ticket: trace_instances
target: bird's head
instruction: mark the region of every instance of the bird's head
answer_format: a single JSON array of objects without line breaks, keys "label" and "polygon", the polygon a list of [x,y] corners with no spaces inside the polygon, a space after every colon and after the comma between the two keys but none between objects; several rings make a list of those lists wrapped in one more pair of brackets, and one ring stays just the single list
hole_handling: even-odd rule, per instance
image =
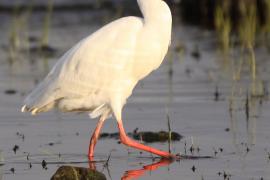
[{"label": "bird's head", "polygon": [[137,0],[139,6],[145,19],[149,18],[153,19],[153,18],[161,20],[165,18],[165,20],[171,20],[171,12],[167,4],[165,2],[169,0]]}]

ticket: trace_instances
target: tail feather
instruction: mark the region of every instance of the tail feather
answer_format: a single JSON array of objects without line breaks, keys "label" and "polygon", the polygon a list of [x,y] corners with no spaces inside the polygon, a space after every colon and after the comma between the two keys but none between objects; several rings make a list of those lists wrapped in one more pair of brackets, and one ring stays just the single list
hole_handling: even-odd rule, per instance
[{"label": "tail feather", "polygon": [[59,90],[62,83],[62,81],[60,78],[60,74],[65,63],[69,60],[73,58],[73,56],[79,48],[84,40],[82,40],[82,41],[65,53],[58,61],[54,66],[49,73],[41,83],[28,95],[24,101],[24,105],[21,110],[24,112],[30,112],[34,114],[47,111],[53,108],[59,99],[61,99],[65,94],[65,92]]},{"label": "tail feather", "polygon": [[36,115],[37,113],[49,111],[51,109],[55,106],[55,102],[52,102],[48,104],[41,107],[33,108],[35,107],[30,107],[26,105],[23,105],[21,109],[21,112],[29,112],[33,115]]},{"label": "tail feather", "polygon": [[40,112],[44,112],[49,110],[53,108],[56,101],[59,97],[57,89],[50,81],[50,80],[47,76],[46,79],[42,82],[25,98],[24,103],[24,104],[21,109],[22,112],[31,112],[32,115],[34,115]]},{"label": "tail feather", "polygon": [[36,115],[38,110],[37,108],[32,108],[32,109],[25,105],[23,107],[22,105],[21,112],[31,112],[32,115]]}]

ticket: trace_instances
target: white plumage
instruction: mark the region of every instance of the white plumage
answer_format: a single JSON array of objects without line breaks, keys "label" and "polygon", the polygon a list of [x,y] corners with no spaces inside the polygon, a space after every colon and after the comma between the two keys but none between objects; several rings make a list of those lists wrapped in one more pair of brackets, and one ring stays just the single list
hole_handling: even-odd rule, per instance
[{"label": "white plumage", "polygon": [[[163,21],[157,22],[151,26],[147,26],[148,22],[141,18],[135,17],[124,17],[109,24],[82,40],[62,56],[44,80],[27,97],[24,102],[26,107],[24,109],[34,114],[48,110],[54,107],[56,107],[63,111],[82,111],[95,112],[93,117],[101,115],[103,111],[111,109],[111,102],[114,101],[114,97],[118,96],[122,106],[131,93],[136,83],[160,65],[167,51],[170,40],[170,19],[165,20],[166,26]],[[159,0],[144,0],[154,2]],[[149,24],[153,22],[149,19]],[[143,0],[140,4],[144,3]]]},{"label": "white plumage", "polygon": [[138,3],[144,18],[136,17],[125,17],[114,21],[103,27],[91,35],[82,40],[78,43],[61,57],[44,80],[26,97],[22,111],[28,111],[34,114],[47,111],[53,108],[57,108],[62,111],[82,111],[89,112],[92,118],[113,113],[119,122],[121,118],[121,110],[127,99],[131,94],[133,89],[139,80],[143,78],[160,66],[167,52],[171,36],[171,13],[166,3],[161,0],[138,0]]}]

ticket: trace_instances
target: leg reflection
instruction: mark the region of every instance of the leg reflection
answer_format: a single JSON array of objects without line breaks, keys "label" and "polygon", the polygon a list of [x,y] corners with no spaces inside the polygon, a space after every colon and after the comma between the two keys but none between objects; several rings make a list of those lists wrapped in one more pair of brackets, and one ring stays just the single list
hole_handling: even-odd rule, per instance
[{"label": "leg reflection", "polygon": [[126,171],[121,179],[121,180],[125,180],[136,179],[143,175],[146,171],[153,171],[159,168],[159,167],[166,166],[167,166],[173,162],[174,161],[166,158],[165,158],[163,159],[162,159],[158,162],[148,165],[144,166],[143,167],[142,169],[132,170],[130,170]]},{"label": "leg reflection", "polygon": [[96,170],[96,164],[95,166],[96,161],[95,163],[94,158],[93,156],[88,156],[88,161],[89,159],[88,163],[89,165],[89,169],[94,170]]}]

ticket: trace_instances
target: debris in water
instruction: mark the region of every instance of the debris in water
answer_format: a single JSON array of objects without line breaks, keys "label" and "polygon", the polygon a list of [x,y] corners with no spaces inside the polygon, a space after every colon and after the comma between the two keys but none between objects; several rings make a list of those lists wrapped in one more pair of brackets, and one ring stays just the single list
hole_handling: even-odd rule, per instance
[{"label": "debris in water", "polygon": [[15,171],[15,168],[11,168],[10,170],[14,175]]},{"label": "debris in water", "polygon": [[109,165],[109,162],[111,158],[111,154],[112,150],[111,150],[106,161],[103,166],[106,167],[110,166]]},{"label": "debris in water", "polygon": [[44,145],[53,146],[59,144],[61,144],[61,141],[56,141],[58,142],[50,142]]},{"label": "debris in water", "polygon": [[50,146],[53,146],[54,144],[55,143],[51,142],[47,144]]},{"label": "debris in water", "polygon": [[223,176],[224,180],[229,180],[231,176],[232,175],[224,171],[223,172]]},{"label": "debris in water", "polygon": [[23,140],[24,142],[25,136],[23,133],[17,132],[16,132],[16,135],[21,138],[22,138],[22,142]]},{"label": "debris in water", "polygon": [[43,169],[47,170],[47,163],[44,159],[41,164]]},{"label": "debris in water", "polygon": [[213,147],[214,153],[215,157],[218,153],[216,149],[214,148]]},{"label": "debris in water", "polygon": [[[248,122],[249,120],[249,96],[248,91],[246,95],[245,109],[246,121]],[[248,124],[248,123],[247,123],[247,124]]]},{"label": "debris in water", "polygon": [[186,156],[187,153],[187,142],[185,140],[184,147],[184,152]]},{"label": "debris in water", "polygon": [[139,129],[137,126],[133,131],[133,134],[137,134]]},{"label": "debris in water", "polygon": [[195,58],[197,60],[199,60],[201,57],[201,53],[200,53],[198,45],[195,45],[194,49],[191,53],[191,56]]},{"label": "debris in water", "polygon": [[113,138],[118,139],[119,137],[119,133],[117,132],[113,133],[102,133],[100,136],[101,140],[103,138]]},{"label": "debris in water", "polygon": [[221,152],[223,152],[223,148],[220,147],[219,150]]},{"label": "debris in water", "polygon": [[19,150],[19,146],[18,145],[14,145],[13,150],[15,154],[17,154],[15,153]]},{"label": "debris in water", "polygon": [[196,167],[193,165],[191,169],[194,173],[196,171]]},{"label": "debris in water", "polygon": [[224,180],[229,180],[230,179],[232,175],[224,171],[222,172],[219,171],[217,174],[219,175],[217,176],[223,176]]},{"label": "debris in water", "polygon": [[9,95],[13,95],[17,93],[17,91],[13,89],[8,89],[4,91],[4,93]]},{"label": "debris in water", "polygon": [[191,153],[192,155],[194,151],[194,148],[192,144],[190,148],[191,149],[189,149]]},{"label": "debris in water", "polygon": [[215,91],[214,96],[215,98],[214,99],[215,101],[219,101],[220,99],[220,93],[217,85]]}]

